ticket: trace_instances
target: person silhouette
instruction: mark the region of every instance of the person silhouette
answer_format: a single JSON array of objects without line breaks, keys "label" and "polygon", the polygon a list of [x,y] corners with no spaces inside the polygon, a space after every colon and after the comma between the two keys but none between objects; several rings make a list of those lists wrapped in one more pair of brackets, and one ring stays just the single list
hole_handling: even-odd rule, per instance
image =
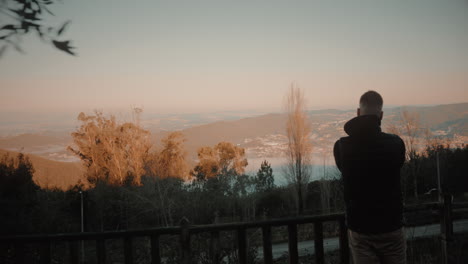
[{"label": "person silhouette", "polygon": [[344,190],[344,196],[346,211],[346,222],[348,229],[349,244],[354,264],[379,263],[385,264],[396,263],[406,263],[406,242],[403,224],[403,206],[400,179],[400,170],[405,160],[405,146],[403,141],[399,136],[382,132],[380,125],[383,117],[383,100],[380,94],[374,91],[368,91],[360,97],[359,106],[356,117],[348,121],[344,126],[344,130],[348,135],[337,140],[334,146],[334,156],[336,164],[342,175]]}]

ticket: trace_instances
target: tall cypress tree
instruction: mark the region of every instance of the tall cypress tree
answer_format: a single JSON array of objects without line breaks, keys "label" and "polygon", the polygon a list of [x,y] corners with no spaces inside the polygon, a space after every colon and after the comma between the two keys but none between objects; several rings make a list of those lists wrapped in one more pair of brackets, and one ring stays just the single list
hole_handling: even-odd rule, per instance
[{"label": "tall cypress tree", "polygon": [[274,188],[274,182],[273,171],[271,167],[271,164],[267,162],[269,161],[264,160],[261,165],[260,169],[259,169],[255,178],[255,188],[257,192],[264,192],[270,190]]}]

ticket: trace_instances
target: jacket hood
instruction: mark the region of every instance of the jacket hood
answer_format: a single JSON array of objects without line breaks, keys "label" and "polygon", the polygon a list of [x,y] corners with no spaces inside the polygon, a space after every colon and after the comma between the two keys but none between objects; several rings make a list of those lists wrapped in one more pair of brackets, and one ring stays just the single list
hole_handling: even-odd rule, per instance
[{"label": "jacket hood", "polygon": [[381,127],[380,129],[381,122],[380,118],[374,115],[363,115],[354,118],[350,120],[345,124],[344,129],[346,133],[350,136],[364,137],[369,136],[375,135],[381,132]]}]

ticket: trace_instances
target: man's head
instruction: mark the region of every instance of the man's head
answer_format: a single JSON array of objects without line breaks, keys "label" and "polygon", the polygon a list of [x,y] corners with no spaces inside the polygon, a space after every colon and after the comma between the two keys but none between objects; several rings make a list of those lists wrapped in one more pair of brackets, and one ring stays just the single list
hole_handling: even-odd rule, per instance
[{"label": "man's head", "polygon": [[363,94],[360,98],[359,104],[359,108],[357,110],[357,114],[358,116],[363,115],[375,115],[382,119],[383,115],[382,106],[383,108],[383,100],[380,94],[374,91],[370,90]]}]

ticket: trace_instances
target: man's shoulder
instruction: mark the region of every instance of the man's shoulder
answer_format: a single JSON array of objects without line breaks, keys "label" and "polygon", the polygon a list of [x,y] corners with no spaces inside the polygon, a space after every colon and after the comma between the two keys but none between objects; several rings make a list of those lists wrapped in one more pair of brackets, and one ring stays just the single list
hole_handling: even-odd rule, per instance
[{"label": "man's shoulder", "polygon": [[337,140],[334,145],[334,149],[341,148],[340,144],[341,145],[346,145],[346,146],[350,145],[354,145],[359,146],[363,143],[380,144],[395,146],[403,146],[404,148],[404,142],[401,138],[400,136],[394,134],[382,132],[376,137],[374,137],[368,141],[368,140],[361,138],[353,138],[352,136],[348,136],[342,137]]},{"label": "man's shoulder", "polygon": [[343,144],[347,145],[351,142],[351,138],[350,136],[346,136],[344,137],[340,137],[337,141],[336,140],[334,145],[333,148],[334,150],[341,149],[341,146],[339,145]]},{"label": "man's shoulder", "polygon": [[[380,137],[380,140],[390,141],[392,143],[404,143],[400,136],[397,136],[399,135],[389,133],[381,132],[379,136],[376,139],[374,136],[374,140],[377,139],[377,141],[378,141]],[[359,139],[354,138],[350,136],[346,136],[339,138],[335,143],[335,148],[340,142],[343,143],[352,143],[357,140],[359,141]]]},{"label": "man's shoulder", "polygon": [[389,140],[397,141],[403,143],[403,141],[400,136],[399,136],[395,134],[387,133],[383,132],[382,131],[381,136],[384,138],[388,140]]},{"label": "man's shoulder", "polygon": [[341,142],[350,140],[351,137],[349,136],[343,136],[345,137],[340,137],[335,143],[335,145],[339,144],[340,140]]}]

